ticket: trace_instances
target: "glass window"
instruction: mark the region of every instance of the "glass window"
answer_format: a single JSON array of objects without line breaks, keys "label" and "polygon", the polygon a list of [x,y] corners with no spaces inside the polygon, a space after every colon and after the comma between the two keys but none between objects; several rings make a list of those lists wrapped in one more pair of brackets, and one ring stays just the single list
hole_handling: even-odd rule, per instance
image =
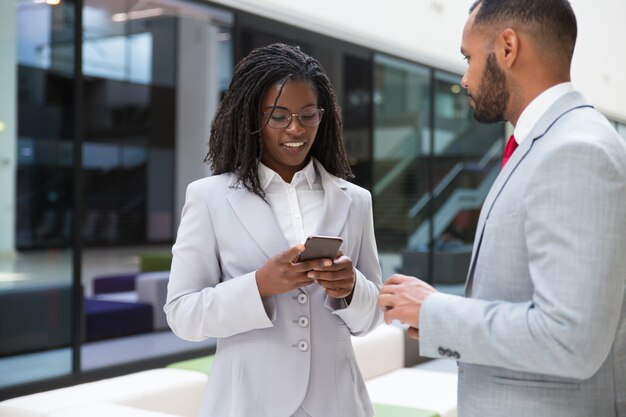
[{"label": "glass window", "polygon": [[413,207],[428,194],[428,164],[430,137],[429,119],[430,109],[429,97],[431,85],[429,68],[378,55],[374,59],[374,90],[373,175],[374,221],[378,246],[380,251],[403,250],[414,232],[414,227],[410,213]]},{"label": "glass window", "polygon": [[17,12],[15,15],[18,19],[13,23],[17,25],[17,62],[21,65],[43,69],[50,69],[51,61],[51,33],[53,8],[47,5],[23,2],[17,2]]},{"label": "glass window", "polygon": [[[173,241],[187,184],[208,174],[203,160],[206,153],[211,121],[222,93],[229,83],[232,72],[232,15],[218,9],[189,2],[165,2],[84,0],[83,16],[84,34],[83,57],[85,130],[82,151],[84,183],[84,217],[82,233],[86,248],[83,258],[83,278],[85,285],[85,339],[81,351],[81,367],[85,371],[213,346],[213,340],[198,344],[180,340],[169,330],[162,310]],[[132,322],[121,320],[109,325],[97,321],[97,311],[113,309],[118,302],[132,303]],[[157,272],[159,276],[143,280],[139,272]]]},{"label": "glass window", "polygon": [[342,91],[338,93],[343,113],[344,138],[352,170],[355,176],[353,182],[367,189],[372,189],[371,140],[370,128],[371,112],[371,81],[372,75],[371,59],[347,53],[343,55]]},{"label": "glass window", "polygon": [[86,0],[83,13],[84,36],[83,53],[85,132],[83,155],[85,210],[83,235],[86,245],[141,244],[149,242],[170,242],[173,237],[174,205],[173,172],[176,135],[176,14],[169,10],[151,7],[140,2],[103,2]]},{"label": "glass window", "polygon": [[[53,6],[45,2],[20,0],[0,3],[0,90],[6,92],[0,98],[0,203],[13,209],[0,211],[0,323],[0,391],[50,378],[73,378],[75,358],[80,357],[82,371],[210,348],[215,342],[195,343],[181,341],[167,329],[162,312],[163,299],[140,300],[133,288],[123,294],[95,288],[96,279],[115,275],[125,285],[141,271],[166,270],[176,222],[175,213],[181,212],[186,184],[208,174],[203,162],[212,115],[232,75],[232,13],[192,3],[171,2],[155,8],[143,1],[83,1],[83,42],[82,159],[83,190],[77,190],[84,206],[82,236],[88,248],[83,251],[84,328],[73,332],[72,323],[79,321],[72,302],[75,251],[70,249],[73,239],[76,122],[74,117],[75,53],[75,3],[67,0]],[[126,322],[135,323],[130,331],[125,321],[93,321],[106,303],[130,302],[143,309]],[[72,343],[82,342],[81,352],[73,352]]]},{"label": "glass window", "polygon": [[0,336],[0,388],[68,375],[72,372],[72,318],[75,313],[72,309],[72,268],[74,252],[70,247],[72,235],[73,163],[74,141],[73,90],[73,52],[74,2],[69,0],[53,6],[41,2],[5,1],[0,3],[0,91],[0,143],[0,182],[2,209],[0,213]]},{"label": "glass window", "polygon": [[[473,113],[462,90],[459,76],[435,71],[435,136],[433,153],[434,201],[434,240],[435,249],[444,249],[463,244],[468,251],[473,241],[479,211],[490,187],[500,169],[503,141],[503,128],[501,124],[480,124],[473,120]],[[428,243],[426,239],[422,239],[418,244]]]},{"label": "glass window", "polygon": [[83,49],[84,66],[83,70],[85,75],[120,80],[124,80],[144,84],[151,84],[151,73],[150,68],[152,49],[152,33],[140,33],[126,36],[113,36],[103,39],[85,39]]},{"label": "glass window", "polygon": [[[482,125],[475,122],[472,113],[460,84],[460,76],[434,70],[378,55],[375,62],[374,188],[375,225],[379,248],[383,251],[401,252],[400,271],[424,278],[438,286],[456,284],[443,290],[461,292],[468,268],[479,211],[490,187],[498,172],[503,142],[501,125]],[[431,102],[434,113],[430,119]]]},{"label": "glass window", "polygon": [[432,264],[429,272],[435,285],[457,284],[457,292],[461,291],[467,275],[475,233],[481,206],[500,169],[503,141],[503,128],[501,124],[479,124],[473,118],[473,114],[460,83],[461,77],[435,70],[434,100],[435,104],[435,123],[432,171],[433,185],[432,201],[427,202],[433,206],[425,209],[432,215],[428,221],[420,223],[410,243],[412,247],[428,247],[432,252],[429,256],[429,260]]}]

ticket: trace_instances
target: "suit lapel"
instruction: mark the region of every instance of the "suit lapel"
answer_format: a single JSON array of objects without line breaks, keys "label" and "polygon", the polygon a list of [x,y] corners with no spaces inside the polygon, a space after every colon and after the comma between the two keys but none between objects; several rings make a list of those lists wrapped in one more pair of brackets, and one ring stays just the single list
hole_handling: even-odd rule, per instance
[{"label": "suit lapel", "polygon": [[484,231],[485,223],[488,218],[494,204],[512,174],[530,151],[536,141],[542,138],[557,120],[567,113],[578,108],[587,107],[593,107],[587,104],[581,94],[577,92],[571,92],[558,99],[537,123],[529,135],[528,139],[524,140],[517,150],[513,154],[508,162],[497,177],[488,194],[482,207],[477,226],[477,231],[473,248],[472,256],[465,288],[465,294],[467,297],[471,296],[475,265],[482,241]]},{"label": "suit lapel", "polygon": [[465,287],[465,294],[467,297],[471,296],[471,288],[473,281],[475,262],[477,256],[481,245],[486,219],[488,218],[494,203],[511,175],[515,170],[517,166],[524,158],[531,148],[534,140],[527,139],[523,142],[513,154],[506,165],[497,176],[482,206],[477,226],[477,231],[472,251],[472,255],[467,279]]},{"label": "suit lapel", "polygon": [[234,191],[226,196],[233,210],[252,238],[269,259],[279,253],[289,248],[289,246],[276,220],[273,212],[269,204],[253,193],[240,186],[231,185],[231,188],[236,187]]},{"label": "suit lapel", "polygon": [[322,215],[317,228],[317,234],[331,236],[339,236],[344,227],[348,217],[352,200],[345,191],[347,187],[345,181],[329,174],[319,162],[315,159],[315,165],[321,179],[324,190],[324,199]]}]

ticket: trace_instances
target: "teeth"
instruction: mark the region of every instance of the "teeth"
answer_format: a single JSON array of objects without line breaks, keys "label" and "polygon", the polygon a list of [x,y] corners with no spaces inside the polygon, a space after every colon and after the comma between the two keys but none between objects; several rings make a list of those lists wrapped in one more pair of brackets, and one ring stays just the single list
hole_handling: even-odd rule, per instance
[{"label": "teeth", "polygon": [[288,147],[295,148],[299,147],[305,144],[303,143],[305,142],[292,142],[290,143],[285,143],[284,145]]}]

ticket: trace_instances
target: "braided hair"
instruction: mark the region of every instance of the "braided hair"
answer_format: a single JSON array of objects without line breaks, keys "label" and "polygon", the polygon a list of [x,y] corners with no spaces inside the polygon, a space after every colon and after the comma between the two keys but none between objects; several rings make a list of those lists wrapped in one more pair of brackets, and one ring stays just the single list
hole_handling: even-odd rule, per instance
[{"label": "braided hair", "polygon": [[260,133],[263,128],[260,112],[261,99],[266,91],[277,83],[281,83],[281,89],[288,80],[298,80],[309,81],[317,93],[319,106],[326,110],[319,126],[316,137],[309,154],[319,160],[326,170],[337,177],[348,179],[353,177],[349,164],[342,134],[342,117],[334,90],[325,72],[318,61],[301,51],[299,47],[277,43],[271,45],[255,49],[236,65],[232,79],[213,120],[209,141],[209,150],[204,161],[209,164],[214,174],[233,173],[237,178],[237,183],[264,199],[265,193],[261,187],[257,169],[258,163],[262,155],[262,143]]}]

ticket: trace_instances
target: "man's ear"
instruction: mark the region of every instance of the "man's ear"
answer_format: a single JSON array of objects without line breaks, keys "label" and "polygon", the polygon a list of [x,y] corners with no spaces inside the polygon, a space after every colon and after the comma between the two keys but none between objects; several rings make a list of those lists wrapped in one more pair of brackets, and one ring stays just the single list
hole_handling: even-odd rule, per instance
[{"label": "man's ear", "polygon": [[498,36],[495,43],[497,59],[502,67],[507,68],[511,68],[515,62],[518,56],[520,40],[519,35],[513,28],[506,28]]}]

